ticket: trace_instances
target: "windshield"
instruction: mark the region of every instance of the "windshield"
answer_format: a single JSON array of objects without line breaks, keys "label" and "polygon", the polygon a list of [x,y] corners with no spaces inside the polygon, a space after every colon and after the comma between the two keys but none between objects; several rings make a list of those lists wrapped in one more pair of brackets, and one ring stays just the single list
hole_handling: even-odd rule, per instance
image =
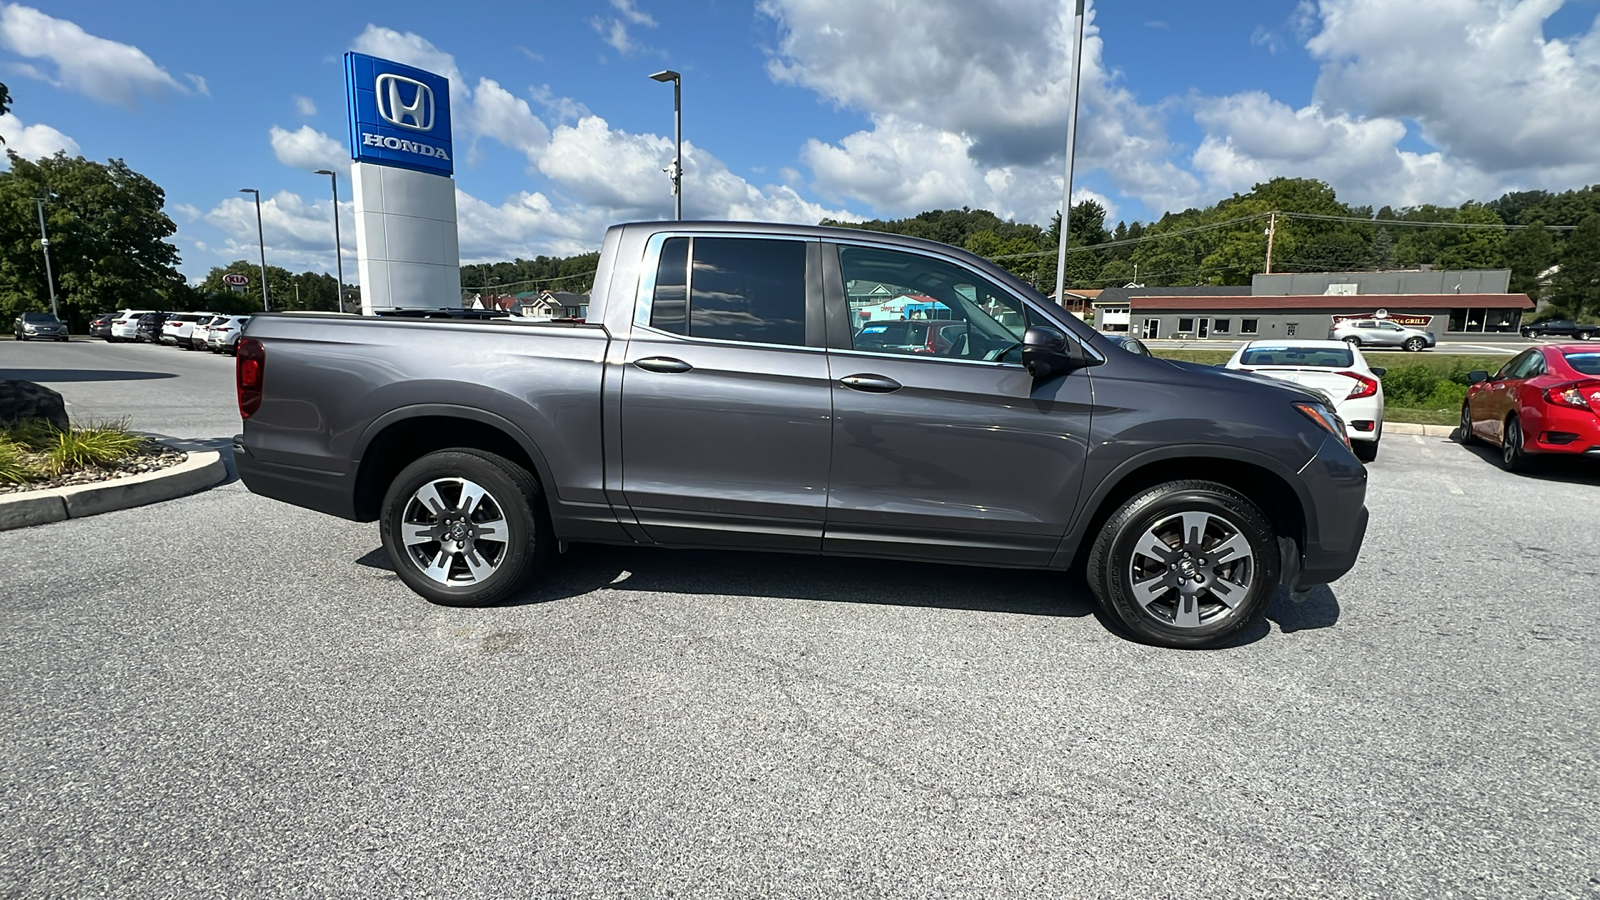
[{"label": "windshield", "polygon": [[1268,366],[1346,368],[1353,365],[1354,359],[1352,351],[1346,348],[1321,348],[1278,346],[1259,346],[1246,349],[1241,356],[1240,365],[1252,367]]},{"label": "windshield", "polygon": [[1600,375],[1600,351],[1584,351],[1563,354],[1566,361],[1575,369],[1581,373],[1588,375]]},{"label": "windshield", "polygon": [[49,313],[24,313],[23,318],[24,322],[37,323],[53,323],[57,321],[56,317]]}]

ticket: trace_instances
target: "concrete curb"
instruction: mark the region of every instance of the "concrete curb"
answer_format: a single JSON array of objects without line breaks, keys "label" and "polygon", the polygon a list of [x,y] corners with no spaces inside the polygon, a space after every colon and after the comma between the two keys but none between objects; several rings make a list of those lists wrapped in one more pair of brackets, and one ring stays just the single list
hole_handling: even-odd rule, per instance
[{"label": "concrete curb", "polygon": [[92,484],[25,492],[0,496],[0,531],[77,518],[169,500],[216,485],[227,477],[227,467],[217,451],[191,451],[183,463],[161,470]]},{"label": "concrete curb", "polygon": [[1457,426],[1433,425],[1427,425],[1407,423],[1385,422],[1383,426],[1384,431],[1388,433],[1420,435],[1438,437],[1448,437],[1454,434]]}]

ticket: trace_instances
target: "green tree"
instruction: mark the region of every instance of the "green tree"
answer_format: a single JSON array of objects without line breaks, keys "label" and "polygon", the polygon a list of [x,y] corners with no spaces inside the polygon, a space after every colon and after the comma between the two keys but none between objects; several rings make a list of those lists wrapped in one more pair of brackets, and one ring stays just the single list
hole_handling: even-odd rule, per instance
[{"label": "green tree", "polygon": [[[206,309],[237,314],[262,311],[260,264],[241,259],[220,267],[213,267],[197,289]],[[313,309],[333,311],[332,278],[328,278],[328,296],[319,306],[307,302],[304,292],[297,303],[295,295],[296,277],[285,268],[267,265],[267,287],[272,310]],[[229,274],[243,276],[249,281],[242,291],[236,291],[222,279]]]},{"label": "green tree", "polygon": [[1600,215],[1592,215],[1582,221],[1567,239],[1560,258],[1560,269],[1552,282],[1552,302],[1560,310],[1575,318],[1600,317]]},{"label": "green tree", "polygon": [[1557,247],[1552,233],[1540,223],[1535,223],[1535,227],[1529,227],[1512,233],[1506,238],[1504,248],[1505,262],[1512,270],[1510,287],[1511,291],[1526,293],[1538,300],[1540,292],[1539,275],[1557,263]]},{"label": "green tree", "polygon": [[60,153],[34,162],[8,151],[11,170],[0,174],[0,316],[6,320],[23,311],[50,308],[34,198],[50,196],[44,208],[50,240],[50,257],[61,314],[78,329],[97,311],[126,307],[161,308],[185,284],[177,270],[178,250],[167,240],[177,228],[163,210],[165,197],[163,190],[116,158],[104,164]]}]

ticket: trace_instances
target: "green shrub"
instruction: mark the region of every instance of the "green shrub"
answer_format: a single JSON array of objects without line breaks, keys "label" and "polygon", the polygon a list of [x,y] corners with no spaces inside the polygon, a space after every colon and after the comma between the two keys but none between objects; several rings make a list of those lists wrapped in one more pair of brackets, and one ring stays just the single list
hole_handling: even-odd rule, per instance
[{"label": "green shrub", "polygon": [[1399,406],[1411,408],[1422,408],[1424,401],[1432,395],[1441,383],[1446,382],[1446,377],[1434,368],[1423,364],[1408,364],[1388,370],[1382,377],[1386,402]]},{"label": "green shrub", "polygon": [[53,474],[75,469],[91,467],[104,467],[136,453],[145,439],[127,431],[124,422],[92,423],[88,426],[54,434],[51,444],[47,449],[47,466]]},{"label": "green shrub", "polygon": [[3,436],[0,436],[0,484],[11,484],[26,483],[34,479],[37,474],[28,463],[23,447]]}]

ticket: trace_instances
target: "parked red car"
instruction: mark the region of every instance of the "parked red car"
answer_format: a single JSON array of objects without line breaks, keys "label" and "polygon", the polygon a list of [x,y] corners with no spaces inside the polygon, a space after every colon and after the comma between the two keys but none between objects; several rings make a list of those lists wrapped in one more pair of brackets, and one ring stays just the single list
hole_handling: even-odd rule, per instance
[{"label": "parked red car", "polygon": [[1528,349],[1510,360],[1493,377],[1481,370],[1468,374],[1471,385],[1462,409],[1460,432],[1464,444],[1482,440],[1501,446],[1502,466],[1511,472],[1524,468],[1531,454],[1589,455],[1600,459],[1600,349],[1591,344],[1553,344]]}]

